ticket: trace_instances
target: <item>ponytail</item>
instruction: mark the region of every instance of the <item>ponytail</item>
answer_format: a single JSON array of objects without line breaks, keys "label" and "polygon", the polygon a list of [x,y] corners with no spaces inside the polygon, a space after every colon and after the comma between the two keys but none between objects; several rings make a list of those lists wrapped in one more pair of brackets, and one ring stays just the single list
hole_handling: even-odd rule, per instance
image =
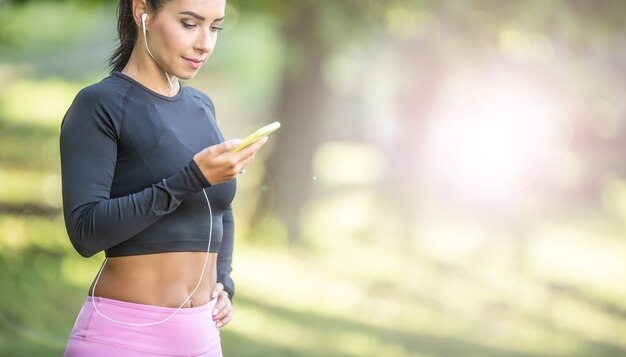
[{"label": "ponytail", "polygon": [[120,0],[117,13],[118,19],[118,23],[117,27],[118,31],[119,44],[117,48],[110,57],[109,62],[112,71],[120,71],[125,67],[129,60],[137,39],[137,31],[134,20],[132,10],[132,0]]},{"label": "ponytail", "polygon": [[[138,36],[133,14],[132,4],[133,0],[120,0],[117,13],[118,21],[117,27],[119,44],[118,46],[109,59],[109,64],[112,71],[120,71],[127,65],[136,42]],[[146,0],[146,4],[152,13],[156,14],[168,0]]]}]

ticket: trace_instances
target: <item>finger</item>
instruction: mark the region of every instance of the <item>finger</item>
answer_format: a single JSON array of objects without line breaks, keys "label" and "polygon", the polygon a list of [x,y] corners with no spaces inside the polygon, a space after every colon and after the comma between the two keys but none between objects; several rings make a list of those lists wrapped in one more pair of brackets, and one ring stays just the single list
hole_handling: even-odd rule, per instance
[{"label": "finger", "polygon": [[254,155],[238,163],[237,168],[236,167],[237,173],[239,173],[240,174],[242,169],[246,169],[244,168],[248,166],[248,164],[253,160],[254,156]]},{"label": "finger", "polygon": [[264,137],[265,138],[260,139],[254,143],[242,150],[236,153],[232,153],[234,160],[236,164],[233,168],[232,174],[236,177],[236,175],[241,173],[240,171],[246,166],[248,165],[250,161],[254,158],[258,150],[267,142],[268,138]]},{"label": "finger", "polygon": [[243,160],[239,162],[240,167],[243,167],[249,164],[249,163],[256,155],[259,149],[267,142],[268,138],[269,137],[265,137],[257,142],[255,142],[254,146],[250,148],[250,151],[247,151],[243,153],[247,155],[241,159]]},{"label": "finger", "polygon": [[257,152],[261,147],[265,145],[265,144],[269,139],[269,137],[267,136],[258,140],[251,145],[251,149],[253,152]]},{"label": "finger", "polygon": [[219,144],[213,146],[213,150],[215,151],[216,156],[224,153],[229,152],[237,148],[242,141],[241,139],[230,139],[232,140],[225,141]]},{"label": "finger", "polygon": [[222,283],[218,282],[215,286],[211,295],[212,300],[213,299],[219,295],[224,289],[224,287]]},{"label": "finger", "polygon": [[223,319],[232,311],[232,308],[229,304],[228,306],[221,310],[220,310],[218,314],[212,317],[213,320],[215,321],[219,321]]},{"label": "finger", "polygon": [[216,327],[219,328],[223,327],[231,321],[233,316],[233,310],[231,309],[228,313],[228,314],[218,321],[216,323]]},{"label": "finger", "polygon": [[220,295],[216,304],[213,310],[212,314],[215,321],[222,319],[232,308],[227,292],[223,291]]},{"label": "finger", "polygon": [[246,158],[255,153],[268,141],[268,137],[266,136],[256,141],[245,148],[236,153],[239,154],[241,158]]}]

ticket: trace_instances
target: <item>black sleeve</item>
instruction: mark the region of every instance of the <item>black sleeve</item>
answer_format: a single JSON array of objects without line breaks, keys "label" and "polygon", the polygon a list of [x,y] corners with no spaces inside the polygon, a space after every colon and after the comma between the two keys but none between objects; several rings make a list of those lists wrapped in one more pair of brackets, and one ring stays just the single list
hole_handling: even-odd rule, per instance
[{"label": "black sleeve", "polygon": [[225,289],[229,294],[231,301],[235,293],[235,286],[230,274],[232,270],[232,259],[234,243],[234,219],[232,209],[230,206],[223,212],[223,219],[222,223],[223,227],[223,235],[219,253],[217,259],[217,281],[223,284]]},{"label": "black sleeve", "polygon": [[116,120],[101,103],[102,94],[81,91],[66,114],[61,125],[60,142],[63,207],[66,228],[72,245],[83,257],[88,257],[118,244],[132,237],[157,221],[162,216],[176,209],[187,196],[204,188],[210,186],[193,159],[177,173],[138,192],[121,197],[110,198],[111,185],[116,167],[118,130],[116,128]]}]

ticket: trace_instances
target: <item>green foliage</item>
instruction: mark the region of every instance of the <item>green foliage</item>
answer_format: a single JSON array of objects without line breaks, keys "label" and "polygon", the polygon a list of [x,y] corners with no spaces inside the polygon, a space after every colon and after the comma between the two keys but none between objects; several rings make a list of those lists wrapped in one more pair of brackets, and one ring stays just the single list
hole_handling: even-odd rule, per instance
[{"label": "green foliage", "polygon": [[9,54],[14,51],[27,52],[31,55],[38,55],[52,51],[57,47],[66,45],[78,40],[91,20],[89,16],[90,12],[81,5],[69,2],[62,5],[51,3],[33,3],[29,2],[19,6],[5,6],[0,16],[0,51]]}]

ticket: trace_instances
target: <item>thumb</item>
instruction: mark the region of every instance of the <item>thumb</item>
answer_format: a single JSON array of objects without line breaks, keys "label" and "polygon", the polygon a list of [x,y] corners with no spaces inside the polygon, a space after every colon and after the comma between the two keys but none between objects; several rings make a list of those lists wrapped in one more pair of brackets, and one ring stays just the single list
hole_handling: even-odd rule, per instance
[{"label": "thumb", "polygon": [[217,151],[216,149],[218,155],[227,152],[231,151],[238,147],[239,145],[242,141],[241,139],[232,139],[227,141],[226,141],[216,146]]},{"label": "thumb", "polygon": [[219,294],[224,288],[222,284],[222,283],[217,282],[215,286],[212,293],[211,297],[214,298],[218,296]]}]

